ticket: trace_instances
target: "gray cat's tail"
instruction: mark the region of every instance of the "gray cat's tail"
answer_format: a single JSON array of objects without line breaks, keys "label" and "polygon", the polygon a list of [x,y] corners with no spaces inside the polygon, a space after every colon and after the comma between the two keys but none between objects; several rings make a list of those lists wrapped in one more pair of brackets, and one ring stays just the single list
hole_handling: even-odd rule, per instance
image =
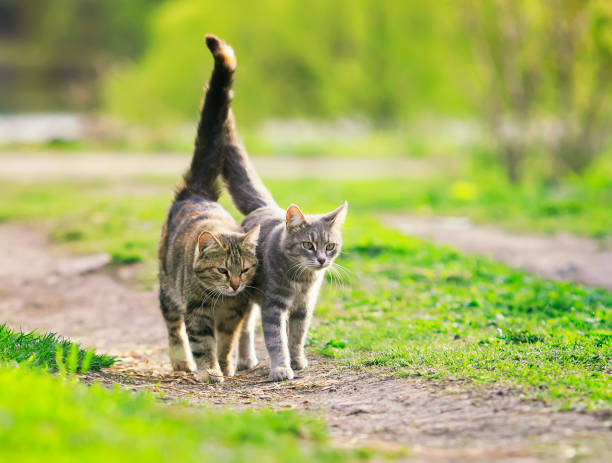
[{"label": "gray cat's tail", "polygon": [[226,131],[223,140],[223,145],[221,149],[223,158],[222,173],[223,178],[235,205],[242,214],[246,215],[261,207],[278,207],[272,196],[264,185],[250,160],[245,148],[237,134],[233,114],[231,108],[227,112],[227,116],[224,127]]},{"label": "gray cat's tail", "polygon": [[236,60],[232,48],[214,35],[206,35],[206,43],[214,58],[214,67],[205,96],[198,125],[193,156],[189,170],[184,174],[184,187],[179,190],[176,195],[176,200],[181,200],[194,193],[214,201],[218,200],[220,193],[220,186],[218,180],[223,164],[223,147],[227,142],[233,131],[233,119],[231,115],[230,106],[233,94],[232,90],[233,76],[236,66]]},{"label": "gray cat's tail", "polygon": [[259,208],[264,207],[278,207],[272,196],[264,185],[251,162],[245,149],[241,142],[236,138],[224,148],[225,160],[223,167],[223,177],[235,205],[242,214],[246,215]]}]

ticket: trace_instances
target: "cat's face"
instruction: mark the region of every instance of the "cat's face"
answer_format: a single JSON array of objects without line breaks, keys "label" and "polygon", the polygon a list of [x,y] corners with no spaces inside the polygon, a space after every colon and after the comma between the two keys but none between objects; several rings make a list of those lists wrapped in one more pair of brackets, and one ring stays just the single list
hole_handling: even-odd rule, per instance
[{"label": "cat's face", "polygon": [[285,253],[295,262],[295,266],[315,270],[328,268],[340,253],[342,242],[341,228],[344,223],[348,209],[348,205],[346,202],[335,210],[327,214],[305,217],[297,206],[293,205],[288,208],[286,217],[287,235],[285,242]]},{"label": "cat's face", "polygon": [[259,225],[244,234],[234,234],[230,235],[207,232],[201,234],[195,251],[196,255],[194,262],[194,274],[206,288],[222,296],[232,296],[237,294],[250,284],[254,276],[257,265],[257,260],[255,251],[259,232]]}]

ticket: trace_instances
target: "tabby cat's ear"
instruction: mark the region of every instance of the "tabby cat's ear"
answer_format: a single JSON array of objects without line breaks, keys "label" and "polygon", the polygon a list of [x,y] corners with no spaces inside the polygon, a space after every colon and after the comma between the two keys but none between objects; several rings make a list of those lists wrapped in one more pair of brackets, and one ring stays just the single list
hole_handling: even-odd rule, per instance
[{"label": "tabby cat's ear", "polygon": [[225,248],[220,239],[214,234],[206,231],[201,233],[198,239],[198,253],[199,253],[217,246],[223,248]]},{"label": "tabby cat's ear", "polygon": [[287,210],[286,215],[286,227],[289,232],[295,231],[308,223],[302,212],[300,210],[298,206],[292,203]]},{"label": "tabby cat's ear", "polygon": [[246,245],[248,245],[254,247],[257,245],[258,238],[260,233],[260,225],[256,225],[250,230],[245,234],[241,241],[241,244]]},{"label": "tabby cat's ear", "polygon": [[341,228],[345,221],[348,210],[348,203],[345,201],[344,203],[333,211],[323,216],[323,220],[324,220],[329,224],[330,228],[339,230]]}]

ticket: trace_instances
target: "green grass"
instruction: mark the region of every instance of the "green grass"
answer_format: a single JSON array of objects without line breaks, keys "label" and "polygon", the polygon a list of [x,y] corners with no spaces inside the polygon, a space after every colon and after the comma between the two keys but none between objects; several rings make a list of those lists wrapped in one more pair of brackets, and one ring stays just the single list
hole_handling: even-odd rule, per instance
[{"label": "green grass", "polygon": [[[528,222],[534,229],[571,231],[598,236],[610,234],[609,204],[612,185],[607,176],[587,175],[583,180],[570,180],[556,186],[528,185],[515,190],[490,182],[422,186],[414,182],[370,181],[366,182],[278,181],[268,182],[280,204],[298,203],[307,211],[318,212],[328,210],[348,198],[351,212],[345,229],[346,252],[340,263],[354,272],[344,291],[326,288],[316,316],[321,323],[312,333],[311,347],[319,352],[335,356],[355,365],[383,366],[401,374],[441,378],[465,378],[478,383],[507,382],[524,387],[530,396],[541,397],[563,407],[609,408],[612,404],[611,370],[612,296],[610,292],[543,280],[481,258],[466,256],[447,248],[434,246],[387,229],[369,215],[383,211],[418,210],[429,206],[435,213],[443,210],[481,212],[483,217],[493,217],[497,207],[507,212],[496,223]],[[52,237],[83,251],[106,250],[116,262],[144,261],[147,269],[144,278],[152,283],[155,273],[155,255],[159,230],[172,193],[131,196],[109,192],[103,184],[2,185],[14,201],[0,203],[0,218],[9,219],[50,219]]]},{"label": "green grass", "polygon": [[96,384],[88,387],[71,379],[45,374],[37,369],[0,366],[0,461],[37,462],[41,461],[82,462],[130,461],[135,462],[165,462],[170,461],[193,462],[209,461],[220,462],[262,461],[269,462],[342,462],[348,460],[352,456],[329,448],[323,426],[320,421],[291,412],[214,410],[206,408],[190,408],[178,406],[160,407],[151,393],[134,393],[117,388],[111,392]]},{"label": "green grass", "polygon": [[0,325],[0,363],[12,362],[23,363],[33,366],[46,369],[52,372],[62,368],[67,364],[73,363],[72,371],[97,370],[101,368],[109,367],[115,363],[116,359],[112,356],[96,354],[92,351],[85,351],[75,344],[53,333],[39,334],[35,332],[24,333],[12,330],[4,325]]},{"label": "green grass", "polygon": [[364,220],[347,232],[348,245],[339,263],[352,271],[343,288],[326,288],[316,313],[321,323],[311,334],[311,347],[322,354],[346,360],[353,365],[386,367],[400,374],[436,378],[455,378],[471,380],[476,383],[507,382],[524,388],[528,396],[546,399],[561,407],[612,408],[612,292],[541,279],[482,258],[465,256],[449,248],[436,246],[411,238]]}]

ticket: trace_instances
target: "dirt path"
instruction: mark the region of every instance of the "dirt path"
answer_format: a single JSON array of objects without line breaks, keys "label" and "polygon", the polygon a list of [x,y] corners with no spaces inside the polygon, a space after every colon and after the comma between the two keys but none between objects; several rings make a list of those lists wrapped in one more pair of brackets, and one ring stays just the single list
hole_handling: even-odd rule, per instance
[{"label": "dirt path", "polygon": [[[0,171],[0,179],[21,181],[79,179],[119,179],[142,176],[171,176],[179,179],[189,163],[190,153],[149,153],[145,154],[89,152],[78,153],[40,152],[0,152],[2,167]],[[434,161],[406,158],[375,159],[371,158],[308,158],[272,156],[268,157],[252,157],[258,172],[264,172],[266,178],[370,179],[375,178],[421,178],[429,176],[437,170]]]},{"label": "dirt path", "polygon": [[560,234],[553,236],[509,233],[491,226],[474,225],[467,218],[437,217],[421,217],[405,215],[386,215],[383,221],[409,235],[422,237],[440,244],[450,245],[470,254],[486,255],[496,260],[504,262],[514,267],[523,268],[542,277],[565,281],[575,281],[584,284],[612,289],[612,250],[600,250],[595,240],[573,236],[568,234]]},{"label": "dirt path", "polygon": [[[464,384],[448,382],[438,383],[416,379],[398,379],[379,373],[346,369],[329,360],[310,355],[312,367],[288,384],[268,383],[266,364],[219,385],[196,384],[190,375],[172,375],[167,361],[165,332],[154,292],[132,290],[127,283],[132,277],[133,268],[109,269],[107,256],[72,257],[46,243],[43,233],[18,225],[1,224],[0,229],[0,320],[15,328],[56,332],[103,351],[119,355],[122,363],[101,373],[90,374],[86,380],[108,383],[115,381],[129,389],[159,389],[170,399],[181,397],[196,403],[250,407],[296,408],[322,414],[336,443],[342,446],[365,445],[389,449],[410,446],[412,451],[409,461],[501,461],[505,462],[568,461],[579,455],[585,458],[580,461],[609,461],[612,456],[612,441],[610,417],[574,412],[556,412],[538,402],[521,400],[521,392],[502,386],[484,389],[470,389]],[[260,342],[260,359],[265,358]]]}]

